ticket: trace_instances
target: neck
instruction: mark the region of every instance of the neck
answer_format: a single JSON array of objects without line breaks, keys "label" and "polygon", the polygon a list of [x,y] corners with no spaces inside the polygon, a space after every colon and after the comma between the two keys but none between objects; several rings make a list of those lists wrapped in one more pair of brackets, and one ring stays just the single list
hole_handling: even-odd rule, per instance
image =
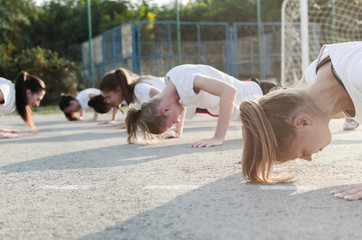
[{"label": "neck", "polygon": [[320,109],[327,117],[331,118],[335,115],[345,110],[350,110],[354,111],[354,106],[351,99],[349,95],[346,91],[338,82],[335,78],[331,71],[331,64],[329,63],[323,66],[318,70],[316,82],[307,89],[307,93],[312,99]]},{"label": "neck", "polygon": [[166,80],[166,86],[164,90],[159,94],[161,98],[162,99],[161,104],[167,104],[167,105],[175,103],[179,103],[180,99],[180,98],[175,86],[174,85],[169,79],[167,82]]}]

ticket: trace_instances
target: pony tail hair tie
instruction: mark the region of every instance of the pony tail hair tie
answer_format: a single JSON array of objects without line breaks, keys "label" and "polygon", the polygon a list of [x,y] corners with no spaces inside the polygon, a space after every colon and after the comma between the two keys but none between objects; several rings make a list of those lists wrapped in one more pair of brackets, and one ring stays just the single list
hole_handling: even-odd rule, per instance
[{"label": "pony tail hair tie", "polygon": [[23,80],[26,81],[27,81],[27,79],[28,73],[24,71],[22,72],[23,74]]}]

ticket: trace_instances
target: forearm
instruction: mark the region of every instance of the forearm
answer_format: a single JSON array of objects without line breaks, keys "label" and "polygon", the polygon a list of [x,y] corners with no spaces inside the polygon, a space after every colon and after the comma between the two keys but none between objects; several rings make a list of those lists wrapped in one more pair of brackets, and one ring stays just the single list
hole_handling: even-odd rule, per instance
[{"label": "forearm", "polygon": [[175,132],[181,136],[183,131],[184,122],[186,110],[186,107],[183,112],[180,115],[180,121],[176,123],[176,127]]},{"label": "forearm", "polygon": [[234,105],[234,103],[236,92],[234,88],[233,90],[235,91],[230,91],[223,93],[220,97],[220,107],[218,120],[215,133],[215,137],[223,141],[226,135],[231,117]]},{"label": "forearm", "polygon": [[93,119],[96,120],[97,120],[98,116],[98,114],[95,110],[94,112],[94,116]]},{"label": "forearm", "polygon": [[116,121],[118,113],[118,108],[117,107],[113,107],[112,120],[112,121]]},{"label": "forearm", "polygon": [[85,111],[83,110],[81,110],[80,113],[79,118],[82,119]]}]

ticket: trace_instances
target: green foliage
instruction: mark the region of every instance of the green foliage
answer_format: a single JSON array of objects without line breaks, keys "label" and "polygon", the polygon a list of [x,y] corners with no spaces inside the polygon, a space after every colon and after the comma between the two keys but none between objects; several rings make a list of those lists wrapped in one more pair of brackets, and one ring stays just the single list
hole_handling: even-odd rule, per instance
[{"label": "green foliage", "polygon": [[26,71],[30,74],[39,76],[46,84],[47,92],[42,102],[42,105],[56,104],[61,93],[67,93],[74,94],[76,90],[77,84],[76,76],[78,68],[75,63],[59,57],[57,53],[49,50],[38,47],[29,49],[25,49],[15,56],[11,57],[0,66],[0,72],[1,76],[11,80],[15,79],[20,71]]},{"label": "green foliage", "polygon": [[[227,22],[231,23],[236,22],[257,22],[256,5],[256,0],[222,0],[224,1],[216,0],[191,0],[185,5],[180,7],[180,17],[181,21],[213,22]],[[261,9],[261,20],[264,22],[274,21],[279,22],[281,17],[281,7],[283,0],[260,0]],[[172,8],[163,7],[161,11],[157,13],[157,20],[175,20],[175,13],[176,9],[175,5],[170,5]]]},{"label": "green foliage", "polygon": [[[80,44],[88,39],[87,4],[87,0],[54,0],[47,3],[42,7],[43,11],[39,15],[39,20],[33,22],[34,28],[34,38],[36,44],[48,49],[58,52],[63,57],[79,62],[81,61],[81,51]],[[131,21],[134,17],[134,12],[130,10],[132,6],[129,1],[113,0],[91,0],[91,10],[92,32],[92,36],[98,35],[112,28]]]},{"label": "green foliage", "polygon": [[31,21],[36,21],[38,14],[39,10],[31,0],[0,0],[0,30],[2,34],[0,36],[0,44],[2,45],[6,42],[10,41],[15,48],[18,49],[30,44],[31,42],[30,36],[26,33],[27,29],[31,26]]}]

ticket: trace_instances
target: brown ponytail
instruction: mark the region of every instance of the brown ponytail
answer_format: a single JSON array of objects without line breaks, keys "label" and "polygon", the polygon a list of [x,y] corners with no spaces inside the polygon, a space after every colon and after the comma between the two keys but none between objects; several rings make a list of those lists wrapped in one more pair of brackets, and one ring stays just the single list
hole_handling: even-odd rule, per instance
[{"label": "brown ponytail", "polygon": [[138,137],[138,130],[142,130],[143,137],[147,142],[155,138],[151,134],[159,134],[163,133],[168,129],[165,126],[165,122],[166,116],[160,114],[157,110],[158,104],[159,106],[160,98],[154,97],[143,103],[142,103],[140,107],[134,104],[131,105],[127,113],[127,116],[125,120],[128,136],[127,140],[129,144],[138,142],[139,138]]},{"label": "brown ponytail", "polygon": [[303,107],[308,112],[315,114],[322,114],[312,101],[303,91],[283,90],[279,90],[268,94],[262,97],[259,102],[247,101],[243,101],[240,105],[240,115],[243,126],[242,127],[244,142],[244,146],[242,158],[242,173],[247,181],[255,183],[268,183],[285,182],[291,180],[285,175],[276,177],[272,177],[273,164],[280,162],[277,156],[288,148],[296,134],[292,124],[292,115],[297,109]]},{"label": "brown ponytail", "polygon": [[24,121],[31,131],[35,133],[36,131],[34,123],[33,123],[31,114],[32,112],[30,107],[28,104],[27,95],[26,90],[30,89],[33,94],[37,93],[41,91],[45,91],[45,85],[43,81],[38,77],[33,75],[30,75],[26,72],[21,72],[17,77],[15,85],[16,109],[18,113]]},{"label": "brown ponytail", "polygon": [[126,101],[128,105],[132,103],[133,101],[133,92],[134,88],[131,87],[132,82],[129,76],[128,71],[122,68],[119,68],[114,71],[112,71],[104,75],[100,84],[99,88],[101,91],[108,92],[114,91],[119,87],[120,87],[122,96],[122,100]]}]

